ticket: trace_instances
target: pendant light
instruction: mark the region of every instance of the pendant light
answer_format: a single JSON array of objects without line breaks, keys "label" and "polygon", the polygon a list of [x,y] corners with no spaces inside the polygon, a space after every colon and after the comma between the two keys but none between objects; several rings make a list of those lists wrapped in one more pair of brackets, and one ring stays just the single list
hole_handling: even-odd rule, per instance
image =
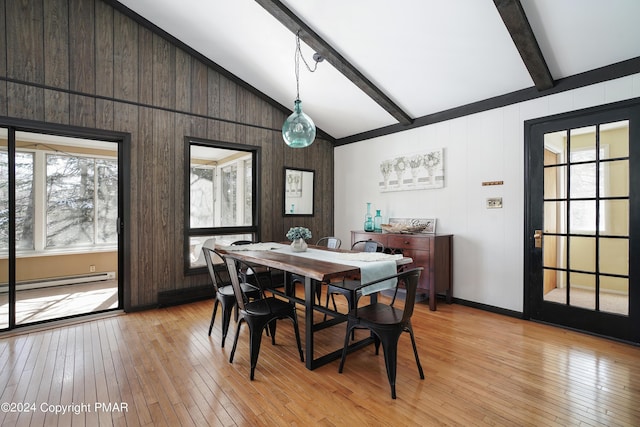
[{"label": "pendant light", "polygon": [[310,73],[316,70],[318,62],[321,62],[324,58],[317,53],[313,55],[315,66],[311,69],[302,55],[300,47],[300,39],[299,34],[299,30],[296,35],[296,46],[294,63],[295,65],[296,89],[296,98],[294,102],[294,112],[285,121],[282,127],[282,133],[284,141],[289,147],[296,148],[302,148],[310,146],[314,141],[316,134],[316,127],[312,119],[302,111],[302,103],[299,96],[299,62],[301,57]]}]

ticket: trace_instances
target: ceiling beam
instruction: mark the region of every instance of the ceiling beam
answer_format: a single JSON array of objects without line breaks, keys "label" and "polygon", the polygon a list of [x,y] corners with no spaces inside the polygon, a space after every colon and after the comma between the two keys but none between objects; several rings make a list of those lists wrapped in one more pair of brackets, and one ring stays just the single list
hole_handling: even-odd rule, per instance
[{"label": "ceiling beam", "polygon": [[405,112],[330,45],[316,33],[289,9],[278,0],[255,0],[274,17],[294,34],[299,33],[302,40],[336,68],[340,72],[371,98],[398,121],[401,125],[410,125],[414,120]]},{"label": "ceiling beam", "polygon": [[533,81],[536,88],[540,91],[552,88],[554,86],[554,82],[545,60],[530,25],[522,6],[520,0],[494,0],[495,5]]}]

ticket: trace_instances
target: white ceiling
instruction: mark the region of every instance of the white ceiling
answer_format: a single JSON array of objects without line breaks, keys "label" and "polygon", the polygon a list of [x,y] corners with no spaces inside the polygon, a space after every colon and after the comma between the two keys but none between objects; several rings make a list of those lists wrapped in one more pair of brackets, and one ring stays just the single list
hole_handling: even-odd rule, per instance
[{"label": "white ceiling", "polygon": [[[416,118],[534,86],[533,82],[492,0],[283,0],[281,1],[411,117]],[[295,35],[253,0],[118,0],[124,5],[284,106],[292,109],[296,93],[294,69]],[[552,76],[556,80],[640,56],[640,0],[520,0]],[[396,124],[397,120],[324,60],[313,75],[300,63],[300,95],[304,110],[322,130],[337,139]],[[313,51],[302,42],[303,57],[311,64]]]}]

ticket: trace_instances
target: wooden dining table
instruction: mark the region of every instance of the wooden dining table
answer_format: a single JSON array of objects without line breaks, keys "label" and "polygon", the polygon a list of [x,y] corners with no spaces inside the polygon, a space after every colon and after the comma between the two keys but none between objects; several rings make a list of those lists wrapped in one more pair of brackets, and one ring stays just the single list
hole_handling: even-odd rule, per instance
[{"label": "wooden dining table", "polygon": [[[289,280],[289,275],[293,274],[304,277],[304,298],[302,299],[293,294],[271,289],[269,290],[296,303],[304,305],[305,311],[305,361],[307,369],[312,370],[340,358],[342,351],[342,342],[339,349],[326,354],[315,357],[314,348],[314,333],[318,331],[341,323],[346,321],[346,315],[322,306],[315,303],[315,287],[318,283],[323,284],[330,283],[335,286],[340,286],[340,279],[358,277],[361,273],[359,267],[353,265],[312,257],[313,253],[309,253],[304,256],[297,255],[286,247],[281,250],[232,250],[228,247],[218,246],[215,248],[223,254],[229,253],[236,258],[248,263],[264,266],[285,272],[285,281]],[[370,336],[352,343],[348,347],[349,352],[363,347],[373,342],[373,338]],[[310,251],[353,252],[348,250],[334,249],[309,245]],[[321,312],[329,315],[327,319],[314,324],[314,312]],[[411,258],[405,258],[396,259],[396,265],[404,265],[412,262]],[[373,302],[377,298],[375,293],[370,295]]]}]

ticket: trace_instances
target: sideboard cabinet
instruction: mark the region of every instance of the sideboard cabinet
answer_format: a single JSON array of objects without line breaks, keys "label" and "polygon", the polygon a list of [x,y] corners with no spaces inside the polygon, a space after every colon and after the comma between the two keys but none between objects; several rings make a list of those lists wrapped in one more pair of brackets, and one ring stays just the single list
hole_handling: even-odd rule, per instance
[{"label": "sideboard cabinet", "polygon": [[351,244],[364,240],[371,240],[379,242],[385,246],[385,250],[390,253],[400,253],[413,259],[412,264],[406,265],[405,268],[423,267],[424,269],[420,277],[417,294],[420,298],[428,296],[430,309],[436,311],[436,295],[444,295],[447,303],[451,303],[452,297],[452,242],[453,236],[448,234],[408,234],[382,233],[359,231],[351,231]]}]

